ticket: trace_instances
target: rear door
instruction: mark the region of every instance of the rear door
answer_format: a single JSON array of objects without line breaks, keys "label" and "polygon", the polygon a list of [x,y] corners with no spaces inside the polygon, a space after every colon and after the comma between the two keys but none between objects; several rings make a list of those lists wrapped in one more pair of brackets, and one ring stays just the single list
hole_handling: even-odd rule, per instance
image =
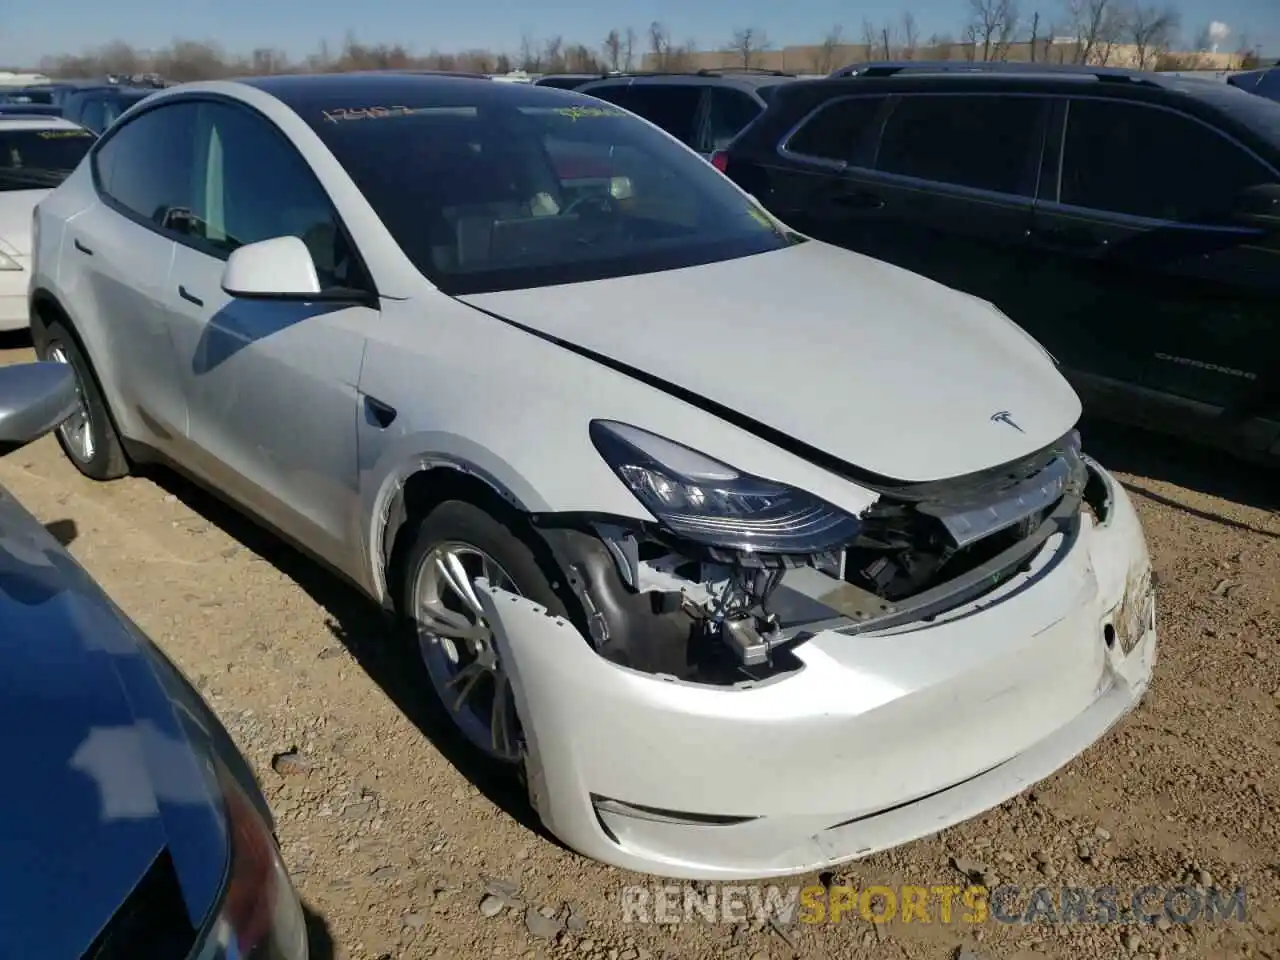
[{"label": "rear door", "polygon": [[97,318],[88,324],[104,340],[102,353],[93,359],[104,366],[101,380],[115,394],[108,399],[126,434],[172,456],[179,451],[187,430],[187,408],[174,353],[166,306],[169,278],[175,245],[168,212],[185,204],[187,172],[190,168],[194,107],[188,103],[168,103],[135,117],[101,143],[91,160],[102,202],[69,221],[64,256],[71,262],[63,274],[76,289],[69,292],[76,314]]},{"label": "rear door", "polygon": [[1037,256],[1029,279],[1039,291],[1045,341],[1086,388],[1101,397],[1125,388],[1146,387],[1208,415],[1239,401],[1276,365],[1280,341],[1280,249],[1275,238],[1232,223],[1229,215],[1237,196],[1249,186],[1280,181],[1276,172],[1237,142],[1198,119],[1165,107],[1103,98],[1074,97],[1066,101],[1060,173],[1037,207],[1031,238]]}]

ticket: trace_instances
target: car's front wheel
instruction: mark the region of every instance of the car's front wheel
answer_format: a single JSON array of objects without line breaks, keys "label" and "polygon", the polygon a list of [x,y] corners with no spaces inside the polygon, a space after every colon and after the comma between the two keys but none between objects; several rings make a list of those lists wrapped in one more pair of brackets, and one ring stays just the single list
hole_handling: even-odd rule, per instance
[{"label": "car's front wheel", "polygon": [[129,464],[90,365],[76,341],[59,322],[50,323],[41,340],[40,353],[42,359],[65,364],[71,367],[75,376],[79,403],[77,411],[57,428],[56,437],[65,454],[82,474],[97,480],[112,480],[129,474]]},{"label": "car's front wheel", "polygon": [[452,499],[432,509],[420,522],[404,564],[401,600],[427,683],[457,731],[486,759],[504,766],[517,766],[523,758],[523,738],[509,675],[474,587],[474,580],[483,576],[494,586],[529,599],[547,608],[552,615],[565,615],[564,607],[530,547],[516,532],[475,505]]}]

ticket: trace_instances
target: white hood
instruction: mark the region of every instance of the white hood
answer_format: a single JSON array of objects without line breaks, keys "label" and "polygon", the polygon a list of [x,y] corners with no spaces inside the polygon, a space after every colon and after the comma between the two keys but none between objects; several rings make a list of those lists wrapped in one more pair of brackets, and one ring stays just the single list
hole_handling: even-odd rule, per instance
[{"label": "white hood", "polygon": [[650,374],[753,419],[863,469],[899,480],[928,481],[971,473],[1030,454],[1071,430],[1081,413],[1080,400],[1039,345],[989,304],[898,268],[813,240],[784,250],[692,268],[578,284],[466,296],[463,301]]},{"label": "white hood", "polygon": [[27,256],[31,254],[33,212],[36,205],[50,193],[47,189],[0,192],[0,249],[11,255]]}]

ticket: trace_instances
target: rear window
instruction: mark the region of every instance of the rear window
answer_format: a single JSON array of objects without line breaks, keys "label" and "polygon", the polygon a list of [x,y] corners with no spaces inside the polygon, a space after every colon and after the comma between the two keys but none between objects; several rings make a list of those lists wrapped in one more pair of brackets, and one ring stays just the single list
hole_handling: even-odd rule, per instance
[{"label": "rear window", "polygon": [[49,188],[56,187],[74,170],[96,139],[90,131],[79,129],[12,130],[0,130],[0,191]]},{"label": "rear window", "polygon": [[678,268],[765,252],[797,242],[703,159],[617,107],[591,98],[528,86],[520,90],[477,93],[471,103],[407,105],[369,110],[337,109],[306,118],[340,161],[411,261],[442,290],[454,295],[577,282]]}]

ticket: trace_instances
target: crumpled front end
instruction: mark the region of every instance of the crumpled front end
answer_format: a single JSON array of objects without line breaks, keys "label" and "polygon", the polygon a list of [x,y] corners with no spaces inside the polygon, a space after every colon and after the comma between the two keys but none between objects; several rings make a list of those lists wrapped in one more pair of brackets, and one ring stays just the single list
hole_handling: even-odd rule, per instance
[{"label": "crumpled front end", "polygon": [[[1150,563],[1140,524],[1126,493],[1103,469],[1088,461],[1086,489],[1044,512],[1050,531],[1016,567],[959,603],[884,603],[860,617],[837,595],[847,582],[811,566],[786,570],[780,590],[794,595],[782,642],[766,650],[767,667],[741,669],[735,678],[708,673],[668,671],[609,655],[593,624],[617,621],[603,604],[583,628],[479,580],[482,599],[513,682],[527,747],[527,769],[532,801],[549,830],[584,855],[625,868],[682,879],[752,879],[816,871],[924,836],[989,809],[1052,773],[1094,742],[1138,702],[1148,685],[1157,652]],[[655,560],[637,564],[653,610],[675,591],[692,603],[697,593]]]}]

